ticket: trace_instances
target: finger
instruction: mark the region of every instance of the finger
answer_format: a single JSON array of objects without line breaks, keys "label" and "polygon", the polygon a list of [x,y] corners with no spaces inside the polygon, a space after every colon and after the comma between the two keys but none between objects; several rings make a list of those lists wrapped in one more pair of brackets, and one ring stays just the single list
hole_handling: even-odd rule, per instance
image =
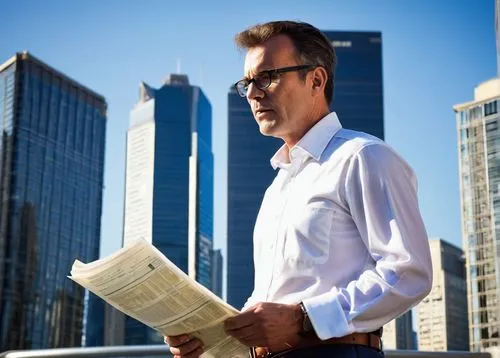
[{"label": "finger", "polygon": [[236,338],[243,339],[253,336],[258,335],[259,331],[260,331],[257,325],[251,325],[235,329],[228,329],[227,328],[226,333]]},{"label": "finger", "polygon": [[175,355],[172,357],[177,358],[198,358],[203,354],[203,350],[204,349],[200,348],[195,351],[189,354],[185,355]]},{"label": "finger", "polygon": [[264,343],[265,341],[266,340],[262,338],[254,335],[255,336],[252,336],[241,338],[236,337],[237,340],[243,344],[248,347],[262,346],[266,346],[268,345]]},{"label": "finger", "polygon": [[226,330],[231,330],[238,329],[243,327],[252,325],[255,321],[256,317],[253,311],[246,311],[234,317],[229,318],[224,321],[224,326]]},{"label": "finger", "polygon": [[259,345],[263,345],[263,342],[265,342],[265,338],[262,335],[262,330],[258,328],[259,327],[255,325],[251,325],[253,326],[248,326],[241,328],[233,330],[227,330],[226,332],[238,340],[242,343],[249,347]]},{"label": "finger", "polygon": [[185,334],[181,335],[175,336],[165,336],[164,341],[167,344],[171,346],[178,346],[188,342],[188,341],[192,338]]},{"label": "finger", "polygon": [[182,358],[199,358],[203,353],[204,351],[201,347],[199,348],[192,353]]},{"label": "finger", "polygon": [[202,343],[198,338],[197,340],[196,338],[189,341],[188,342],[178,346],[171,346],[170,348],[170,352],[174,355],[180,355],[183,357],[194,352],[198,349],[202,349]]}]

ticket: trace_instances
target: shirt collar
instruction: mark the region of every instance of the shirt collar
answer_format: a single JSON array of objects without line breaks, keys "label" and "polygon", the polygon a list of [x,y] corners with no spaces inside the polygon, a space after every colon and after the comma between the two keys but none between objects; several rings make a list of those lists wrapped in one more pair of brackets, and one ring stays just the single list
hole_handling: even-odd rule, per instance
[{"label": "shirt collar", "polygon": [[331,139],[342,127],[335,112],[331,112],[315,124],[299,141],[294,147],[289,150],[285,144],[277,151],[271,159],[271,164],[274,169],[278,168],[287,169],[295,158],[295,156],[299,157],[308,156],[318,161]]}]

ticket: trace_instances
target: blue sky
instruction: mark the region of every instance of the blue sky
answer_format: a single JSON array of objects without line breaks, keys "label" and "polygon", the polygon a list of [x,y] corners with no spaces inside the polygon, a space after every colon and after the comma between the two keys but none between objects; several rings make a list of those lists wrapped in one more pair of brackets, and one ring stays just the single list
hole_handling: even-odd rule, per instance
[{"label": "blue sky", "polygon": [[108,117],[101,255],[106,255],[120,247],[122,231],[125,158],[125,138],[130,111],[138,97],[138,84],[142,80],[158,88],[168,73],[176,72],[178,62],[193,84],[200,85],[212,103],[215,165],[215,246],[224,250],[226,246],[226,206],[227,92],[229,85],[242,75],[243,54],[237,51],[232,41],[235,33],[255,23],[281,19],[308,21],[322,30],[361,30],[382,32],[386,139],[414,168],[419,180],[419,199],[424,219],[430,238],[438,236],[461,247],[460,208],[456,127],[452,105],[472,100],[474,86],[497,75],[496,62],[493,0],[427,0],[411,1],[388,0],[248,1],[138,1],[109,0],[103,1],[34,1],[17,0],[2,2],[0,17],[2,33],[0,40],[0,62],[5,61],[17,51],[27,50],[45,62],[106,97],[108,104]]}]

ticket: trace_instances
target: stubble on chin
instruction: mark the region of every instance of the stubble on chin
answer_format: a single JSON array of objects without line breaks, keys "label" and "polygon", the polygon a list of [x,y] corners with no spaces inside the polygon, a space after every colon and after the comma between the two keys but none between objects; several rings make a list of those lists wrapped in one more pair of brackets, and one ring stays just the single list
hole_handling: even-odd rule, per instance
[{"label": "stubble on chin", "polygon": [[276,125],[275,121],[273,120],[262,120],[264,121],[259,121],[258,123],[261,134],[266,136],[270,136],[274,133]]}]

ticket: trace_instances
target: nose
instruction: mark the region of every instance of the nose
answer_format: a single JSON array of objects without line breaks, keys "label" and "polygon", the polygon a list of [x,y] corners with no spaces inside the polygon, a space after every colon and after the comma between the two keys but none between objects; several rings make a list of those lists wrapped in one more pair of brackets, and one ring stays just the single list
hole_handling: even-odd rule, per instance
[{"label": "nose", "polygon": [[247,100],[249,101],[254,99],[263,98],[265,93],[264,91],[260,89],[253,83],[253,82],[249,84],[247,92]]}]

